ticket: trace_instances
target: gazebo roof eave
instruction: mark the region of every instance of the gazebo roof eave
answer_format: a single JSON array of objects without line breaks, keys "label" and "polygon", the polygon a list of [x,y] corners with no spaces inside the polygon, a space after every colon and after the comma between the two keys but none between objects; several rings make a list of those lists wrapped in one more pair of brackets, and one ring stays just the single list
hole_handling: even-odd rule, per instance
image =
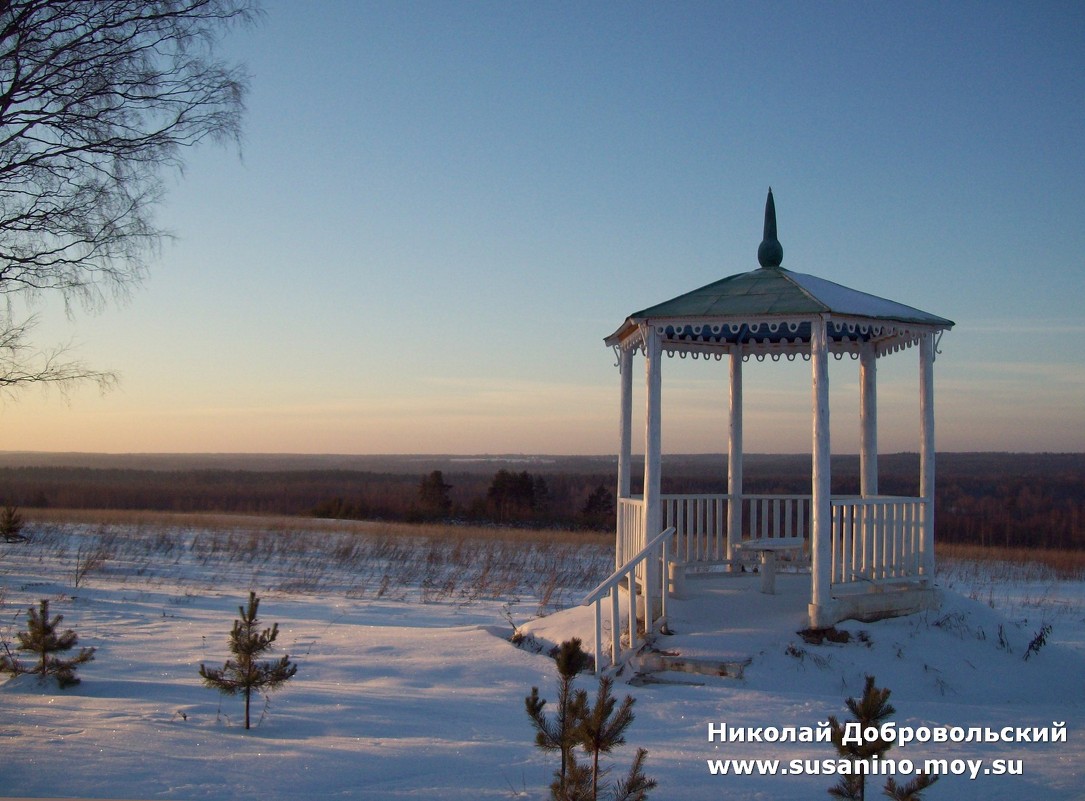
[{"label": "gazebo roof eave", "polygon": [[[664,348],[670,350],[681,346],[682,350],[728,351],[738,342],[735,335],[744,328],[765,329],[762,336],[752,335],[752,339],[763,344],[770,339],[776,339],[781,327],[785,329],[782,336],[795,351],[809,350],[810,333],[799,328],[824,317],[830,324],[830,344],[863,340],[879,343],[949,330],[955,325],[953,321],[927,314],[925,320],[900,317],[867,317],[859,315],[823,313],[819,314],[760,314],[717,316],[630,317],[612,334],[603,340],[608,347],[627,347],[641,343],[641,326],[654,327],[664,335]],[[707,327],[714,341],[703,341],[696,338]]]}]

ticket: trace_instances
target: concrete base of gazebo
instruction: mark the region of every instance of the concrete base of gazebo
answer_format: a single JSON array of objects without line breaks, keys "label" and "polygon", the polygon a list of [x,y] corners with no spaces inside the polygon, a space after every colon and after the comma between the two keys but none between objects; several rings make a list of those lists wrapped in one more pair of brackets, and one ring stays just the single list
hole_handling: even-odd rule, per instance
[{"label": "concrete base of gazebo", "polygon": [[[820,605],[807,603],[807,623],[812,628],[827,628],[845,620],[868,622],[940,608],[942,601],[942,592],[925,581],[899,580],[894,582],[863,582],[834,586],[828,603]],[[706,570],[702,564],[670,563],[668,588],[669,597],[678,600],[686,600],[695,595],[700,582],[719,580],[728,581],[749,580],[750,575],[758,575],[758,587],[761,594],[775,594],[776,575],[767,582],[763,566],[758,566],[756,574],[749,572],[727,572],[730,568],[718,565]],[[808,572],[795,573],[791,571],[786,574],[794,584],[793,576],[809,576]],[[643,626],[643,602],[637,608]],[[766,593],[766,587],[771,585],[773,589]],[[805,589],[809,592],[808,578]]]},{"label": "concrete base of gazebo", "polygon": [[[670,604],[668,619],[671,636],[656,636],[653,647],[629,655],[629,665],[636,673],[661,674],[688,674],[691,681],[700,681],[697,675],[730,678],[744,678],[753,657],[767,648],[778,650],[781,642],[807,628],[811,614],[808,607],[810,575],[806,573],[785,572],[777,575],[777,592],[771,596],[761,592],[760,577],[757,573],[707,573],[691,575],[687,585],[687,598]],[[941,605],[942,592],[934,587],[900,585],[863,591],[854,587],[833,600],[834,615],[823,622],[822,629],[847,620],[857,620],[867,623],[921,611]]]},{"label": "concrete base of gazebo", "polygon": [[942,602],[941,592],[935,587],[910,582],[899,584],[875,584],[868,587],[851,587],[835,592],[827,605],[808,604],[808,617],[812,628],[826,628],[844,620],[856,620],[867,622],[893,617],[902,616],[939,608]]},{"label": "concrete base of gazebo", "polygon": [[[599,654],[599,668],[612,670],[628,665],[636,672],[656,673],[668,671],[741,678],[752,657],[763,649],[762,638],[796,634],[807,629],[827,629],[850,619],[866,623],[939,608],[944,597],[941,590],[928,584],[912,581],[838,588],[829,604],[818,607],[808,604],[811,578],[809,572],[789,569],[776,575],[776,590],[772,595],[762,592],[762,576],[756,572],[694,572],[687,576],[681,597],[669,596],[665,624],[653,635],[645,632],[643,603],[632,604],[638,614],[636,641],[630,646],[628,617],[596,618],[594,653]],[[569,634],[564,629],[575,628],[574,618],[586,631],[592,617],[590,606],[582,606],[528,626],[535,633],[558,643]],[[618,587],[619,606],[624,610],[629,605],[627,588]],[[620,632],[621,648],[613,648],[613,631]],[[589,651],[593,638],[581,635]]]}]

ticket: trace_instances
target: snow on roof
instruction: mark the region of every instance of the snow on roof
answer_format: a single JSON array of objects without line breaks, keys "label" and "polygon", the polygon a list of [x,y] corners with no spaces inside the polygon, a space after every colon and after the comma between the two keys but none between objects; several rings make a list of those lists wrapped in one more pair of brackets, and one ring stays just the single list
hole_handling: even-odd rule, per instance
[{"label": "snow on roof", "polygon": [[901,303],[866,293],[811,275],[793,272],[779,267],[770,267],[731,276],[630,315],[619,329],[606,339],[608,345],[618,344],[634,333],[642,323],[661,326],[666,341],[717,346],[758,342],[779,345],[785,341],[793,347],[810,342],[809,318],[827,314],[832,322],[828,334],[833,341],[910,337],[915,330],[934,331],[947,330],[954,325],[953,321]]},{"label": "snow on roof", "polygon": [[857,340],[893,340],[904,344],[919,330],[926,332],[947,330],[955,324],[950,320],[895,301],[872,295],[811,275],[789,271],[780,266],[784,252],[776,237],[775,206],[770,188],[766,205],[764,238],[758,252],[761,268],[733,275],[631,314],[617,331],[605,340],[609,346],[625,341],[644,323],[660,326],[666,340],[688,346],[725,347],[754,341],[778,347],[785,339],[792,349],[809,342],[811,317],[826,315],[830,318],[829,336],[832,341]]},{"label": "snow on roof", "polygon": [[826,314],[899,322],[910,322],[942,328],[953,327],[952,321],[897,302],[849,288],[821,278],[780,268],[761,268],[750,272],[731,276],[630,315],[629,320],[639,322],[651,319],[686,319],[707,322],[741,319],[745,321],[760,317]]}]

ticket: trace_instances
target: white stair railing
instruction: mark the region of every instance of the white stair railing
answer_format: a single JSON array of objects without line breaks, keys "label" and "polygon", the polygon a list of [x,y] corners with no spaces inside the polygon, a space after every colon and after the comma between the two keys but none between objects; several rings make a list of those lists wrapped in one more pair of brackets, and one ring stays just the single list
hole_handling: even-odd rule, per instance
[{"label": "white stair railing", "polygon": [[[602,604],[604,597],[609,597],[611,639],[610,662],[612,666],[618,664],[623,650],[621,640],[621,617],[619,609],[619,588],[624,581],[628,591],[627,617],[629,636],[628,651],[636,650],[638,641],[637,595],[638,577],[638,567],[643,564],[645,568],[642,573],[645,577],[640,586],[644,602],[645,634],[649,634],[665,622],[667,610],[668,542],[675,532],[675,527],[669,527],[655,537],[636,554],[588,594],[581,602],[581,607],[594,603],[595,673],[600,672],[602,657]],[[661,613],[658,618],[653,619],[655,599],[659,596]],[[648,563],[656,559],[657,568],[653,571]]]}]

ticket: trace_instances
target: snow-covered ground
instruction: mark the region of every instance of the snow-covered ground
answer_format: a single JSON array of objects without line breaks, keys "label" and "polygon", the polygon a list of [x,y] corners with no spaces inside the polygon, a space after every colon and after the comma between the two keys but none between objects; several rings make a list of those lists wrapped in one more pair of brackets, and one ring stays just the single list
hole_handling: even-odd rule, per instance
[{"label": "snow-covered ground", "polygon": [[[63,692],[25,675],[0,685],[0,731],[4,744],[1,793],[5,796],[143,799],[545,799],[556,761],[536,748],[522,702],[533,685],[552,700],[556,675],[551,658],[508,643],[514,623],[544,642],[577,635],[592,643],[588,609],[553,610],[578,598],[606,573],[610,556],[599,547],[503,545],[493,541],[449,543],[347,534],[208,530],[34,525],[32,542],[0,546],[0,633],[9,643],[24,626],[27,607],[45,597],[97,657],[79,670],[83,683]],[[1085,797],[1085,582],[1058,580],[1038,570],[963,563],[941,568],[947,602],[939,612],[870,624],[846,624],[852,643],[816,646],[803,642],[789,591],[803,577],[779,576],[780,595],[762,596],[740,578],[723,589],[728,613],[689,603],[673,607],[675,635],[661,640],[660,649],[751,656],[743,680],[668,675],[702,684],[617,685],[637,699],[627,746],[613,755],[614,773],[624,772],[637,745],[649,749],[647,772],[660,782],[653,799],[807,799],[823,797],[837,777],[821,775],[747,775],[711,775],[710,760],[747,759],[813,762],[835,757],[831,745],[805,742],[710,743],[709,725],[747,728],[815,727],[832,714],[845,719],[844,698],[859,693],[867,673],[892,690],[898,725],[912,727],[1049,728],[1064,721],[1067,742],[910,743],[889,757],[971,761],[979,775],[946,776],[925,793],[926,799],[1079,799]],[[282,690],[254,704],[254,729],[241,728],[241,702],[202,687],[197,673],[200,662],[220,666],[227,656],[226,637],[250,588],[261,594],[261,620],[280,623],[279,645],[299,664],[298,675]],[[1052,627],[1046,645],[1024,660],[1028,645],[1045,624]],[[1021,775],[991,775],[999,759]],[[518,580],[498,569],[499,563],[515,563]],[[591,691],[595,680],[587,674],[577,684]]]}]

